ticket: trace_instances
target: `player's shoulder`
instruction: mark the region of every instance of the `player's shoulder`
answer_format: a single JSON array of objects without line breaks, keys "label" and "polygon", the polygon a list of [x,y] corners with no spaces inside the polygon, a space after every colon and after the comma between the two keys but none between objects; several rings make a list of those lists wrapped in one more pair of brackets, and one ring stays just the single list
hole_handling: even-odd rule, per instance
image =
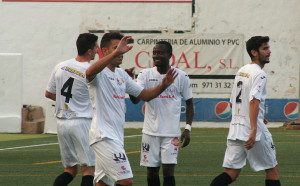
[{"label": "player's shoulder", "polygon": [[185,77],[189,78],[189,77],[186,72],[180,69],[173,67],[171,68],[175,69],[178,74],[179,78],[181,75],[181,77]]},{"label": "player's shoulder", "polygon": [[153,67],[154,68],[149,68],[143,69],[140,71],[138,75],[143,75],[143,76],[148,74],[153,73],[157,70]]}]

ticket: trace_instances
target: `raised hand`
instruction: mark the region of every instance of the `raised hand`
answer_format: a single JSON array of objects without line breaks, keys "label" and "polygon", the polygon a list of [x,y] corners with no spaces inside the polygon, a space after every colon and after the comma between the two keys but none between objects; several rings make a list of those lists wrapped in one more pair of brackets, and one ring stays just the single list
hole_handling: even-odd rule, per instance
[{"label": "raised hand", "polygon": [[120,55],[125,53],[132,49],[133,46],[127,46],[129,45],[127,44],[133,40],[131,36],[124,36],[120,41],[116,49],[116,50]]},{"label": "raised hand", "polygon": [[178,75],[178,74],[174,68],[170,68],[167,72],[165,76],[162,81],[163,86],[166,87],[170,86],[174,81],[175,79]]},{"label": "raised hand", "polygon": [[129,76],[133,79],[134,79],[135,75],[135,67],[131,67],[133,68],[125,69],[125,70]]}]

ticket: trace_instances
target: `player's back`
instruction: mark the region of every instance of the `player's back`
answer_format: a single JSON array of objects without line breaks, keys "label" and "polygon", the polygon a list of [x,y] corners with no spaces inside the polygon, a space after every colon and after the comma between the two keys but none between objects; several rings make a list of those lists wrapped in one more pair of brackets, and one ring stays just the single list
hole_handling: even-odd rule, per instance
[{"label": "player's back", "polygon": [[85,72],[87,68],[91,65],[87,62],[79,62],[74,59],[70,59],[59,64],[55,68],[54,73],[54,77],[56,85],[56,116],[59,118],[92,118],[92,109],[89,97],[88,87],[87,85]]},{"label": "player's back", "polygon": [[[265,127],[263,123],[264,111],[263,106],[265,101],[266,95],[266,90],[265,86],[266,80],[266,75],[264,71],[256,64],[248,64],[239,69],[236,75],[234,85],[232,92],[230,101],[232,104],[232,114],[231,127],[228,138],[233,139],[237,139],[246,140],[249,134],[250,128],[251,128],[250,123],[250,119],[249,115],[250,109],[250,101],[254,98],[260,100],[260,104],[259,109],[260,109],[258,119],[258,126],[259,130]],[[257,138],[260,138],[260,135],[257,135]]]}]

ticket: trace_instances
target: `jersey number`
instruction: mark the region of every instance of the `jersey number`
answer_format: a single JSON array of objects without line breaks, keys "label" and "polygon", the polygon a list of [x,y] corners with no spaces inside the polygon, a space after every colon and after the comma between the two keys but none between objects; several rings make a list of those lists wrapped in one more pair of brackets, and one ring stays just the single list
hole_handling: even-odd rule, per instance
[{"label": "jersey number", "polygon": [[238,87],[239,92],[236,98],[236,103],[242,103],[241,95],[242,93],[242,86],[243,82],[241,81],[240,80],[237,84],[237,89]]},{"label": "jersey number", "polygon": [[70,77],[64,84],[61,90],[61,95],[66,97],[65,102],[68,103],[69,103],[70,98],[72,98],[72,94],[71,92],[74,80],[75,79]]}]

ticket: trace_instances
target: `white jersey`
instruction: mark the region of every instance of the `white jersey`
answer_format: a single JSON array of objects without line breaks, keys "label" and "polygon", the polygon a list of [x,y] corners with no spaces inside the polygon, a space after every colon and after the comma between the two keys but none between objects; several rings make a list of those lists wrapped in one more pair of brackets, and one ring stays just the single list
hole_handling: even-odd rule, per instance
[{"label": "white jersey", "polygon": [[[192,92],[190,86],[190,81],[188,75],[184,72],[176,68],[178,75],[173,84],[172,84],[163,92],[156,98],[150,101],[146,102],[145,112],[145,116],[143,129],[143,133],[154,136],[175,137],[180,136],[180,125],[181,103],[181,99],[187,100],[192,98]],[[145,69],[140,72],[137,79],[137,83],[142,87],[146,89],[155,87],[159,85],[162,81],[166,74],[163,75],[158,72],[156,67],[152,67],[154,68]]]},{"label": "white jersey", "polygon": [[62,62],[55,66],[47,86],[47,91],[53,94],[56,94],[56,106],[55,117],[62,119],[85,118],[92,118],[92,108],[89,97],[88,84],[87,86],[85,71],[91,65],[87,62],[79,62],[74,59],[72,59]]},{"label": "white jersey", "polygon": [[254,98],[260,100],[259,108],[259,112],[257,120],[257,128],[256,141],[259,141],[262,133],[262,131],[269,131],[263,121],[264,117],[265,110],[264,106],[267,93],[266,88],[267,77],[266,73],[262,70],[260,66],[256,64],[248,64],[239,69],[236,75],[234,85],[231,96],[230,100],[232,104],[232,118],[228,135],[228,139],[234,140],[239,139],[237,140],[247,141],[250,133],[251,127],[249,114],[250,108],[250,101]]},{"label": "white jersey", "polygon": [[95,115],[94,115],[90,132],[90,144],[95,143],[106,137],[112,139],[120,141],[123,145],[124,141],[124,134],[125,112],[125,93],[131,94],[136,97],[140,94],[143,89],[135,82],[131,78],[124,70],[120,68],[116,68],[114,73],[109,68],[105,67],[89,84],[89,88],[91,88],[95,94],[94,98],[95,104],[91,103],[96,106]]}]

